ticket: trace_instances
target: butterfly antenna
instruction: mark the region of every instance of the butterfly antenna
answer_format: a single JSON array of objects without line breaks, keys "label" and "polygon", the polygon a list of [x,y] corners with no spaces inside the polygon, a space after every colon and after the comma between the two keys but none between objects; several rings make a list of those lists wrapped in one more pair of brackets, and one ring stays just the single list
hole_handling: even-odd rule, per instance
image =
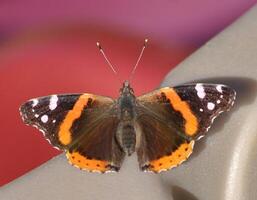
[{"label": "butterfly antenna", "polygon": [[134,74],[141,59],[144,51],[146,47],[148,40],[149,39],[145,39],[144,42],[144,44],[142,48],[138,58],[134,67],[131,73],[129,79],[129,83],[132,79]]},{"label": "butterfly antenna", "polygon": [[121,81],[117,75],[119,74],[117,72],[107,57],[104,51],[103,50],[103,49],[99,42],[96,43],[96,44],[99,49],[100,52],[103,56],[108,65],[114,73],[118,78],[120,82],[121,82]]}]

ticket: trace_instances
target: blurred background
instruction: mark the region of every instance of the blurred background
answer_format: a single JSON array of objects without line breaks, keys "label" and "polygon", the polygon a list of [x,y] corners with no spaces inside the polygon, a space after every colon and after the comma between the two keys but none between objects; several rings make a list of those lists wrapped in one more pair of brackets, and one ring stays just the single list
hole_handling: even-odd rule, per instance
[{"label": "blurred background", "polygon": [[132,85],[137,95],[150,91],[157,87],[166,74],[180,62],[215,35],[221,31],[254,5],[257,0],[226,0],[222,1],[208,0],[202,0],[188,1],[184,0],[134,1],[120,1],[116,0],[102,1],[78,0],[49,1],[22,0],[24,1],[0,1],[0,112],[1,129],[0,149],[1,153],[0,166],[0,186],[13,180],[57,155],[61,153],[51,147],[43,137],[40,132],[33,128],[24,125],[21,120],[18,109],[21,103],[31,98],[45,95],[63,93],[77,93],[86,92],[116,97],[121,86],[117,78],[110,70],[96,47],[96,42],[100,41],[107,55],[119,73],[119,77],[123,80],[127,79],[143,44],[144,38],[149,38],[149,43],[133,80]]}]

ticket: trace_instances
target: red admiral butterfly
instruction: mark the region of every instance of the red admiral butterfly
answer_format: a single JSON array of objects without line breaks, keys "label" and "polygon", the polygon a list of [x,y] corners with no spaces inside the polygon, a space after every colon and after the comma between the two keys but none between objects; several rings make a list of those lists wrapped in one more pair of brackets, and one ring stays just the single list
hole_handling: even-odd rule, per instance
[{"label": "red admiral butterfly", "polygon": [[[179,165],[189,157],[192,152],[195,141],[199,139],[207,132],[215,118],[221,113],[230,109],[234,102],[236,95],[235,91],[227,86],[219,84],[204,84],[200,83],[183,85],[174,87],[164,87],[136,98],[130,85],[129,81],[125,81],[120,91],[120,96],[117,100],[110,98],[87,93],[81,94],[77,94],[55,95],[37,98],[31,100],[22,105],[20,109],[22,118],[26,124],[36,127],[43,133],[45,137],[53,146],[66,152],[67,158],[71,164],[81,169],[96,172],[101,172],[118,171],[120,168],[125,155],[130,155],[136,151],[138,158],[140,168],[144,171],[160,172],[170,169]],[[115,74],[117,74],[98,43],[98,47]],[[131,74],[133,75],[146,45],[146,40],[136,64]]]}]

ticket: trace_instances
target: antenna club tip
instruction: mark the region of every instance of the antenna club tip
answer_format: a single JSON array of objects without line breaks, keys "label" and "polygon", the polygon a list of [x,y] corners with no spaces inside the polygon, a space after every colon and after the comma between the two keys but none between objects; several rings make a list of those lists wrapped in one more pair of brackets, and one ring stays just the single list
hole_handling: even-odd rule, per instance
[{"label": "antenna club tip", "polygon": [[148,41],[147,37],[144,41],[144,47],[146,47]]},{"label": "antenna club tip", "polygon": [[101,50],[102,48],[99,42],[96,42],[97,47]]}]

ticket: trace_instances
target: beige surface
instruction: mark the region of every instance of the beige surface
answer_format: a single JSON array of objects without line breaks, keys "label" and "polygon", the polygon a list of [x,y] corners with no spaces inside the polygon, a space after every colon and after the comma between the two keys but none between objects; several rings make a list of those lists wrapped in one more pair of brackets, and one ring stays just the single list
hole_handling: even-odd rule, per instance
[{"label": "beige surface", "polygon": [[192,81],[225,83],[235,88],[239,94],[235,106],[230,113],[225,113],[216,120],[207,137],[196,143],[194,152],[188,161],[178,168],[158,175],[139,172],[135,156],[126,160],[119,174],[108,174],[104,175],[85,173],[69,166],[64,155],[59,156],[13,182],[0,189],[0,200],[29,200],[58,199],[67,200],[74,199],[78,200],[83,199],[105,200],[112,199],[132,199],[185,200],[218,200],[256,199],[257,195],[257,121],[257,22],[257,6],[239,20],[200,49],[167,76],[163,85],[175,85]]}]

